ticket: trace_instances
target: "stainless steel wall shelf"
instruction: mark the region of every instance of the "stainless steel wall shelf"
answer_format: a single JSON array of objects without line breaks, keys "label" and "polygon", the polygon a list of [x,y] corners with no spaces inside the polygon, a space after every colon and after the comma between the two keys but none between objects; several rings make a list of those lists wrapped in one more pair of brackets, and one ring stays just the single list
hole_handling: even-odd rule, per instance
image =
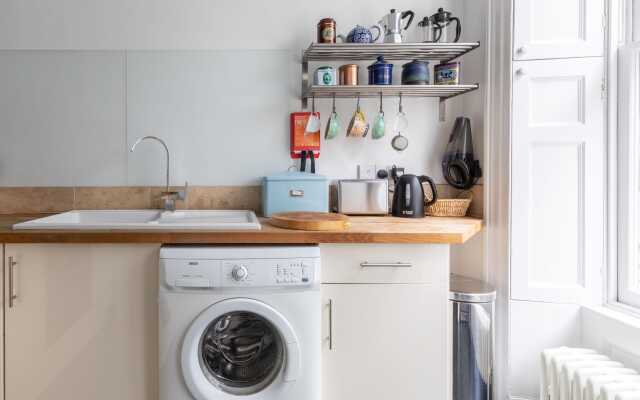
[{"label": "stainless steel wall shelf", "polygon": [[357,44],[351,43],[329,44],[311,44],[304,52],[302,61],[359,60],[375,60],[377,56],[383,56],[388,60],[411,60],[415,59],[448,62],[453,60],[480,46],[479,42],[472,43],[413,43],[391,44]]},{"label": "stainless steel wall shelf", "polygon": [[440,120],[444,122],[446,109],[444,100],[478,89],[479,84],[441,85],[369,85],[347,86],[315,86],[310,84],[309,67],[309,62],[332,61],[354,61],[375,60],[377,56],[383,56],[386,60],[395,61],[419,59],[447,63],[479,47],[479,42],[471,43],[434,43],[366,44],[343,43],[337,44],[312,44],[302,53],[302,86],[301,101],[302,109],[308,109],[308,98],[330,98],[334,96],[338,98],[377,97],[381,94],[386,97],[403,95],[409,97],[436,97],[440,99],[439,108]]},{"label": "stainless steel wall shelf", "polygon": [[464,93],[470,92],[479,88],[479,84],[471,84],[467,85],[385,85],[329,86],[309,86],[302,96],[306,98],[331,98],[335,95],[336,98],[354,98],[359,97],[364,98],[371,97],[378,98],[381,93],[384,97],[399,96],[401,93],[403,97],[437,97],[443,99],[448,99]]}]

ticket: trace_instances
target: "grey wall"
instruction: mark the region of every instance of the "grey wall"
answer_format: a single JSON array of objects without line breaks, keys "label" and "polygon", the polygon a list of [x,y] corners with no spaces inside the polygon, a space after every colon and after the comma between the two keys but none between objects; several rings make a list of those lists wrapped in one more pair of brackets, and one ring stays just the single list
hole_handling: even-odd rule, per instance
[{"label": "grey wall", "polygon": [[[128,185],[161,184],[164,159],[162,149],[154,144],[145,144],[132,154],[126,150],[138,137],[152,134],[167,140],[173,156],[172,182],[176,184],[187,180],[196,185],[244,185],[257,183],[261,176],[286,170],[292,163],[288,154],[289,133],[288,114],[299,109],[300,67],[290,50],[178,50],[166,51],[0,51],[0,126],[5,145],[0,148],[0,186]],[[437,99],[405,99],[405,109],[410,121],[408,150],[400,154],[390,147],[391,131],[381,140],[347,138],[343,135],[331,141],[323,142],[319,171],[333,178],[354,178],[357,164],[400,165],[415,173],[426,173],[442,181],[439,163],[450,130],[453,117],[462,113],[462,97],[449,102],[447,123],[437,122]],[[355,100],[339,99],[338,112],[345,129],[355,108]],[[371,121],[378,111],[378,100],[362,99],[362,107]],[[384,106],[389,127],[397,111],[397,99],[385,99]],[[330,111],[330,100],[320,99],[316,103],[324,123]]]},{"label": "grey wall", "polygon": [[[298,51],[314,40],[316,24],[322,17],[333,17],[338,23],[339,32],[345,32],[355,24],[370,25],[376,22],[392,8],[415,11],[418,16],[431,15],[440,7],[447,7],[460,14],[464,2],[460,0],[394,0],[390,2],[363,0],[335,0],[313,1],[283,0],[108,0],[58,0],[54,1],[30,0],[3,0],[0,4],[0,49],[153,49],[157,50],[178,49],[274,49]],[[471,15],[470,23],[479,16]]]},{"label": "grey wall", "polygon": [[[317,20],[329,16],[336,19],[341,34],[356,24],[373,24],[392,7],[414,10],[419,18],[433,13],[442,6],[463,17],[463,40],[485,42],[488,1],[436,0],[396,0],[386,4],[364,0],[343,1],[249,0],[58,0],[54,2],[35,0],[7,0],[0,2],[0,186],[72,186],[161,184],[163,157],[159,147],[149,142],[130,155],[127,147],[139,136],[153,134],[165,137],[173,153],[172,182],[178,184],[185,180],[198,185],[244,185],[257,183],[261,176],[284,170],[292,163],[288,156],[288,113],[300,110],[300,51],[314,40]],[[437,121],[437,99],[405,100],[405,108],[410,120],[409,149],[400,155],[390,148],[391,131],[380,141],[340,138],[323,143],[319,171],[334,178],[355,176],[356,164],[403,165],[412,173],[427,173],[442,182],[439,161],[455,116],[464,113],[473,117],[476,155],[482,160],[484,89],[448,101],[448,119],[444,124]],[[480,235],[470,244],[454,248],[452,260],[455,272],[482,277],[487,273],[481,266],[483,239]],[[486,69],[485,47],[464,58],[463,81],[485,83]],[[353,100],[338,100],[338,112],[345,127],[354,108]],[[363,100],[365,114],[372,120],[379,106],[375,100]],[[324,99],[316,104],[325,123],[331,103]],[[398,104],[394,98],[384,102],[386,116],[392,117]],[[408,37],[415,41],[416,33],[412,27]],[[401,70],[396,64],[396,81]]]},{"label": "grey wall", "polygon": [[[0,148],[0,186],[141,185],[162,183],[163,156],[160,148],[150,142],[131,155],[126,149],[139,136],[154,134],[167,140],[173,156],[172,183],[177,184],[186,180],[195,185],[237,185],[256,184],[261,176],[286,170],[292,163],[288,155],[288,114],[300,109],[300,51],[314,40],[316,22],[323,16],[334,16],[342,33],[357,23],[375,23],[387,10],[387,5],[375,5],[361,0],[345,4],[341,2],[249,1],[201,1],[171,2],[117,1],[111,2],[59,0],[54,7],[30,0],[8,1],[0,4],[0,131],[3,144]],[[408,150],[400,154],[390,148],[391,132],[378,141],[342,137],[322,143],[319,171],[333,178],[355,178],[357,164],[382,166],[403,165],[411,172],[428,174],[443,183],[439,163],[454,117],[463,113],[473,114],[477,152],[482,154],[482,92],[448,101],[448,121],[438,122],[437,99],[405,99],[405,109],[410,121]],[[410,0],[392,4],[401,9],[413,9],[419,17],[433,13],[439,5],[464,15],[466,7],[458,0],[442,2]],[[463,16],[466,40],[481,40],[485,29],[475,9],[472,17]],[[469,81],[484,80],[483,48],[464,67]],[[338,111],[345,129],[355,106],[354,100],[338,100]],[[379,106],[375,99],[366,99],[361,102],[368,119],[373,120]],[[397,110],[397,99],[385,99],[384,107],[389,127]],[[324,124],[330,112],[330,100],[316,101]],[[362,64],[361,79],[366,80],[366,63]],[[399,82],[401,66],[397,63],[395,74]],[[410,30],[410,39],[418,33]]]}]

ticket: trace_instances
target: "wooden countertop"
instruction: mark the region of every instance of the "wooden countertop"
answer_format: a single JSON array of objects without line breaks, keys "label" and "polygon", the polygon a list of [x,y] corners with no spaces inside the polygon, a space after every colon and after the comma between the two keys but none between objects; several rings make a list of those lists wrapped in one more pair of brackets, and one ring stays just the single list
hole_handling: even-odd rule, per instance
[{"label": "wooden countertop", "polygon": [[314,232],[282,229],[271,225],[268,218],[261,218],[262,231],[160,231],[102,230],[98,231],[20,230],[12,230],[11,225],[40,217],[44,215],[0,215],[0,243],[152,243],[175,244],[300,244],[339,243],[397,243],[418,244],[422,243],[457,244],[464,243],[482,229],[482,220],[473,218],[426,217],[422,219],[409,219],[390,217],[350,217],[351,225],[347,230]]}]

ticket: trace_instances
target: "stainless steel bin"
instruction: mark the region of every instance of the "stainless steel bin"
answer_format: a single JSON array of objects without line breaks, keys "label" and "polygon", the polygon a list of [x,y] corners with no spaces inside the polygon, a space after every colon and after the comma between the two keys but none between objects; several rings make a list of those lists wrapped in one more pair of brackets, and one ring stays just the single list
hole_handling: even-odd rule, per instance
[{"label": "stainless steel bin", "polygon": [[492,375],[494,359],[494,311],[496,294],[495,289],[486,283],[481,281],[456,275],[451,275],[450,286],[450,301],[453,315],[453,400],[490,400],[492,396]]}]

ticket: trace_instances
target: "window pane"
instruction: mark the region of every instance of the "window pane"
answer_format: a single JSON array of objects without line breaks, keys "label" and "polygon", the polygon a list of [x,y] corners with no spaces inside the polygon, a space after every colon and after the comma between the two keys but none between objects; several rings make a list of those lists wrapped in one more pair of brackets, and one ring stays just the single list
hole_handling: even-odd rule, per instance
[{"label": "window pane", "polygon": [[619,216],[618,221],[619,232],[618,239],[619,246],[618,293],[618,301],[640,308],[640,155],[640,77],[638,73],[640,66],[640,43],[631,43],[620,48],[619,71],[618,110],[619,114],[618,137],[619,152],[618,179]]}]

